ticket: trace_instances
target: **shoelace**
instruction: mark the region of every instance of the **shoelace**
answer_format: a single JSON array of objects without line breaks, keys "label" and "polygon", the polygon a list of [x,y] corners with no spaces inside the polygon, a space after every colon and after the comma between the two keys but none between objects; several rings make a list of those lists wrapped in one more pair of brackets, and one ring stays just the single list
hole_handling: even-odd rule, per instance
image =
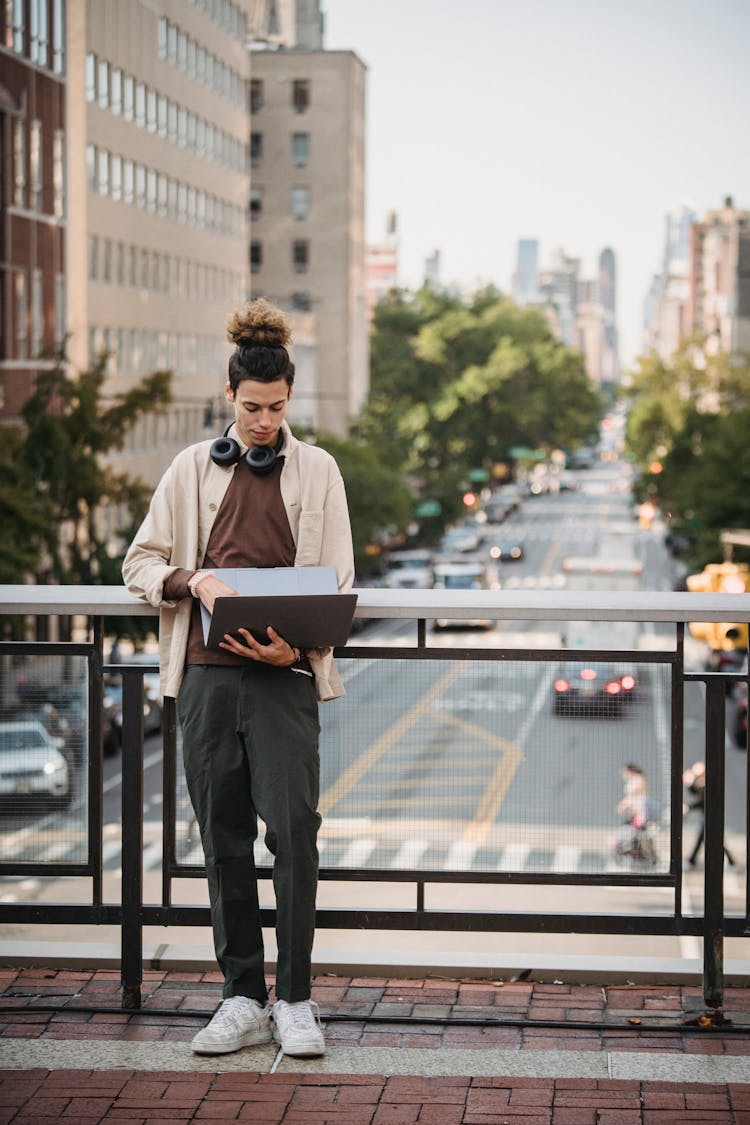
[{"label": "shoelace", "polygon": [[247,1005],[242,997],[231,997],[224,1000],[221,1006],[213,1018],[212,1022],[218,1028],[230,1027],[233,1029],[238,1027],[241,1021],[242,1015],[247,1013]]},{"label": "shoelace", "polygon": [[287,1005],[286,1014],[290,1023],[294,1028],[302,1030],[308,1030],[312,1027],[320,1027],[319,1005],[314,1001],[305,1001]]}]

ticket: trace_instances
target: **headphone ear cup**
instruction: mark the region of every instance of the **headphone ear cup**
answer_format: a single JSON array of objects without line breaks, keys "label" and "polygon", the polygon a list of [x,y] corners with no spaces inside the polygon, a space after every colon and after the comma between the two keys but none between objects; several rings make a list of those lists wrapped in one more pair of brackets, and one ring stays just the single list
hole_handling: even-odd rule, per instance
[{"label": "headphone ear cup", "polygon": [[245,461],[249,468],[255,473],[259,475],[264,475],[270,472],[276,463],[277,459],[277,454],[275,449],[270,446],[256,446],[250,448],[245,455]]},{"label": "headphone ear cup", "polygon": [[228,467],[238,462],[241,456],[241,448],[238,442],[231,438],[223,436],[213,441],[210,448],[210,456],[213,462],[221,467]]}]

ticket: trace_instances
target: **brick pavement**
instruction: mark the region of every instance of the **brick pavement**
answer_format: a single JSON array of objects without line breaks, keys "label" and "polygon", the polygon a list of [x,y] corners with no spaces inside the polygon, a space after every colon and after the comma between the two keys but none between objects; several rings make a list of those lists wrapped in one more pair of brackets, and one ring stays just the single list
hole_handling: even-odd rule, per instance
[{"label": "brick pavement", "polygon": [[[140,1012],[116,1012],[120,1001],[118,972],[0,968],[0,1124],[66,1121],[80,1125],[120,1121],[150,1125],[167,1123],[251,1121],[261,1125],[656,1125],[721,1122],[727,1125],[750,1125],[750,988],[727,988],[723,1026],[701,1026],[706,1017],[699,988],[680,986],[608,986],[428,979],[317,977],[313,989],[326,1022],[327,1060],[280,1060],[272,1046],[252,1054],[196,1061],[186,1045],[220,1000],[220,977],[214,972],[146,972]],[[38,1051],[55,1060],[57,1051],[76,1051],[77,1065],[39,1065]],[[422,1073],[368,1072],[380,1059],[394,1061],[394,1069],[421,1067]],[[631,1064],[641,1072],[634,1078],[617,1078],[618,1066]],[[598,1077],[585,1073],[587,1061],[602,1071]],[[491,1073],[479,1073],[478,1060],[486,1060]],[[128,1052],[145,1052],[135,1067]],[[179,1060],[179,1067],[161,1065],[169,1056]],[[582,1074],[548,1073],[581,1067]],[[341,1059],[348,1070],[334,1071]]]}]

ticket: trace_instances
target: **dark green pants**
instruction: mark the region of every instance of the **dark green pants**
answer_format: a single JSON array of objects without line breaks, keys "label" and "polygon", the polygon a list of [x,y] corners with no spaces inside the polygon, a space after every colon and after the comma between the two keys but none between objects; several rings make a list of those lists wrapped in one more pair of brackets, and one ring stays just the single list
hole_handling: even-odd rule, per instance
[{"label": "dark green pants", "polygon": [[216,955],[225,979],[224,998],[241,994],[265,1003],[268,997],[264,971],[264,952],[253,849],[259,816],[266,825],[266,844],[274,858],[273,880],[276,900],[278,948],[276,998],[292,1002],[309,999],[318,869],[317,834],[321,819],[316,810],[319,794],[319,733],[318,706],[312,678],[292,671],[249,664],[245,667],[189,666],[176,704],[182,730],[184,763],[188,789],[201,834],[207,872]]}]

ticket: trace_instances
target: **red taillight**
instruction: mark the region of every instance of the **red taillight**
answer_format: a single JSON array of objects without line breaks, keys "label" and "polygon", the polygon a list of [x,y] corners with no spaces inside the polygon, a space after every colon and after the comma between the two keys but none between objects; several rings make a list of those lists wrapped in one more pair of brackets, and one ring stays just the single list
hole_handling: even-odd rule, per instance
[{"label": "red taillight", "polygon": [[629,691],[634,689],[636,683],[635,678],[631,675],[624,675],[621,679],[621,685],[624,690]]},{"label": "red taillight", "polygon": [[570,687],[569,682],[563,679],[559,679],[554,682],[554,690],[560,693],[568,691]]},{"label": "red taillight", "polygon": [[597,672],[593,669],[587,668],[582,670],[580,674],[580,678],[587,681],[596,679]]},{"label": "red taillight", "polygon": [[605,689],[607,693],[611,695],[615,695],[619,694],[622,689],[621,684],[616,681],[612,681],[607,684]]}]

